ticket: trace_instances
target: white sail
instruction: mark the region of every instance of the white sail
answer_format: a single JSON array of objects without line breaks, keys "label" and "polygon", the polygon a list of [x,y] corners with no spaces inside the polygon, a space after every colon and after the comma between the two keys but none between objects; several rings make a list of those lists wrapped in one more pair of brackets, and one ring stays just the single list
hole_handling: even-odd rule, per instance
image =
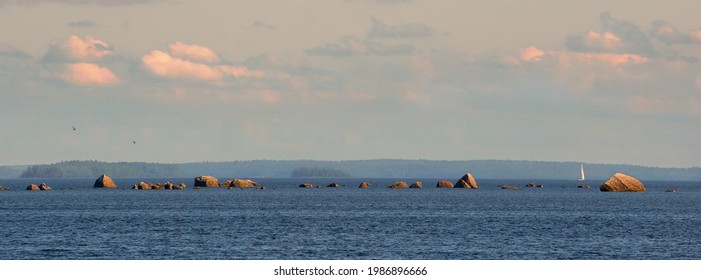
[{"label": "white sail", "polygon": [[584,181],[585,179],[584,171],[583,166],[583,164],[580,164],[580,178],[576,179],[579,181]]}]

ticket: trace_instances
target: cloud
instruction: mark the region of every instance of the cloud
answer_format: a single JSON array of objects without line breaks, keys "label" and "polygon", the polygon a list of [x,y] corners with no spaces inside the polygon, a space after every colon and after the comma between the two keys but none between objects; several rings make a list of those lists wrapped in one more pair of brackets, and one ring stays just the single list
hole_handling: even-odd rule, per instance
[{"label": "cloud", "polygon": [[213,81],[220,80],[227,76],[238,78],[248,77],[257,78],[261,78],[265,76],[264,72],[256,70],[250,70],[245,67],[241,67],[230,65],[217,64],[220,58],[209,48],[192,44],[186,44],[178,42],[169,45],[170,53],[159,50],[154,50],[148,54],[142,57],[142,64],[148,71],[157,76],[168,78],[183,78],[204,81]]},{"label": "cloud", "polygon": [[263,30],[274,30],[278,28],[274,26],[264,22],[257,20],[255,21],[249,25],[248,30],[258,29]]},{"label": "cloud", "polygon": [[652,37],[665,44],[671,45],[672,44],[696,44],[701,43],[701,30],[697,30],[689,32],[682,32],[675,27],[670,23],[666,21],[662,20],[652,22],[652,32],[651,30]]},{"label": "cloud", "polygon": [[53,42],[49,48],[49,50],[43,58],[44,62],[93,62],[103,60],[113,55],[114,53],[112,47],[102,40],[91,37],[80,37],[75,35],[71,35],[66,40]]},{"label": "cloud", "polygon": [[566,45],[569,50],[583,52],[616,52],[620,50],[622,46],[621,38],[610,32],[605,32],[599,33],[594,31],[590,31],[585,34],[579,35],[571,35],[567,40]]},{"label": "cloud", "polygon": [[64,66],[62,73],[58,74],[65,82],[77,85],[94,85],[103,86],[116,84],[119,80],[108,68],[99,66],[99,65],[91,63],[72,63]]},{"label": "cloud", "polygon": [[322,56],[345,57],[367,55],[389,56],[396,55],[411,55],[416,50],[412,46],[403,44],[387,45],[371,41],[358,38],[354,36],[345,36],[336,43],[328,43],[325,45],[307,50],[307,55],[318,56]]},{"label": "cloud", "polygon": [[32,56],[25,52],[21,51],[10,45],[6,44],[0,44],[0,60],[1,58],[12,59],[19,59],[24,60],[33,58],[32,57]]},{"label": "cloud", "polygon": [[176,57],[193,60],[195,61],[209,63],[215,63],[219,62],[219,57],[210,49],[206,47],[194,44],[187,44],[180,42],[176,42],[169,45],[170,54]]},{"label": "cloud", "polygon": [[367,32],[367,36],[371,38],[422,38],[435,36],[436,33],[435,29],[422,23],[418,22],[407,23],[395,26],[388,26],[383,22],[373,17],[371,29]]},{"label": "cloud", "polygon": [[88,28],[97,26],[97,23],[93,22],[95,21],[87,20],[80,20],[78,21],[73,21],[68,23],[67,26],[75,28]]},{"label": "cloud", "polygon": [[602,13],[599,18],[601,24],[604,32],[608,32],[617,36],[620,40],[621,46],[617,49],[621,52],[635,53],[637,54],[649,56],[655,56],[658,54],[646,33],[639,26],[632,22],[627,20],[619,20],[614,18],[608,13]]},{"label": "cloud", "polygon": [[520,57],[522,61],[540,61],[543,57],[545,53],[545,52],[535,47],[529,47],[521,52]]}]

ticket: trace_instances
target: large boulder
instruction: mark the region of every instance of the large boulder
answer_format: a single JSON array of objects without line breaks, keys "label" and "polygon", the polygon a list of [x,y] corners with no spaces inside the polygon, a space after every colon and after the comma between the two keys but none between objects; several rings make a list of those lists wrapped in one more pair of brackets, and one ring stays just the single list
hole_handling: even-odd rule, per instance
[{"label": "large boulder", "polygon": [[422,182],[418,181],[414,183],[409,186],[409,188],[422,188]]},{"label": "large boulder", "polygon": [[615,173],[610,179],[600,186],[600,190],[604,192],[646,192],[645,186],[638,180],[630,176],[620,173]]},{"label": "large boulder", "polygon": [[406,182],[402,181],[397,181],[388,187],[388,188],[393,189],[405,189],[409,188],[409,186]]},{"label": "large boulder", "polygon": [[456,188],[464,188],[475,189],[479,189],[479,187],[476,182],[476,181],[471,173],[467,173],[459,179],[454,186]]},{"label": "large boulder", "polygon": [[108,176],[106,174],[102,174],[101,176],[97,178],[94,184],[94,188],[115,188],[117,187],[113,180]]},{"label": "large boulder", "polygon": [[218,179],[214,177],[210,176],[199,176],[194,179],[194,186],[197,187],[218,187]]},{"label": "large boulder", "polygon": [[359,184],[359,188],[369,188],[371,186],[370,183],[366,182],[362,182]]},{"label": "large boulder", "polygon": [[243,179],[238,179],[238,178],[232,180],[230,185],[228,186],[231,187],[246,188],[250,188],[254,187],[259,186],[259,184],[251,180]]},{"label": "large boulder", "polygon": [[454,188],[454,184],[452,182],[443,180],[439,180],[436,185],[437,188]]},{"label": "large boulder", "polygon": [[144,190],[149,190],[153,187],[151,185],[146,183],[142,181],[143,182],[141,182],[137,185],[137,189]]}]

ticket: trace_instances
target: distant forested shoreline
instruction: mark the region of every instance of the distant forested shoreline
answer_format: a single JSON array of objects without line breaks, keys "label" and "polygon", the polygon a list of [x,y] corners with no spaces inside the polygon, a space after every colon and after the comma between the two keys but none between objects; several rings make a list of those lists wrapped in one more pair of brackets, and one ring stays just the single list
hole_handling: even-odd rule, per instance
[{"label": "distant forested shoreline", "polygon": [[[219,162],[175,163],[118,162],[84,161],[64,161],[56,163],[25,166],[8,166],[0,167],[0,175],[4,178],[92,178],[104,173],[116,178],[159,178],[192,177],[203,175],[210,175],[220,177],[284,178],[291,177],[345,177],[368,178],[458,178],[469,171],[477,178],[493,179],[576,179],[579,175],[579,162],[557,162],[501,160],[448,161],[430,160],[400,160],[386,159],[377,160],[322,161],[308,160],[262,160]],[[605,179],[617,172],[621,172],[645,180],[701,181],[701,168],[667,168],[626,165],[584,163],[587,179]]]}]

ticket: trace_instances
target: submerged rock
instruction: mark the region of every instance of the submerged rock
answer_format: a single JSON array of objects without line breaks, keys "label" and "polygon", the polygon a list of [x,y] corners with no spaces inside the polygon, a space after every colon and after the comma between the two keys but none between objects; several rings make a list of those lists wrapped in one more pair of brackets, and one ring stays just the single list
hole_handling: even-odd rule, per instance
[{"label": "submerged rock", "polygon": [[675,192],[679,191],[675,188],[669,188],[664,191],[666,192]]},{"label": "submerged rock", "polygon": [[312,188],[314,187],[313,184],[309,183],[303,183],[298,186],[301,188]]},{"label": "submerged rock", "polygon": [[580,185],[576,187],[585,189],[592,188],[590,186],[586,185]]},{"label": "submerged rock", "polygon": [[604,192],[646,192],[646,189],[642,183],[638,180],[633,177],[620,173],[615,173],[610,179],[600,186],[600,190]]},{"label": "submerged rock", "polygon": [[443,180],[438,180],[436,186],[438,188],[454,188],[454,186],[452,182]]},{"label": "submerged rock", "polygon": [[388,188],[393,189],[405,189],[409,188],[409,186],[406,182],[402,181],[397,181],[388,187]]},{"label": "submerged rock", "polygon": [[475,189],[479,189],[479,187],[476,181],[471,173],[466,173],[465,175],[458,180],[454,186],[456,188],[464,188]]},{"label": "submerged rock", "polygon": [[506,186],[502,186],[501,189],[508,190],[520,190],[520,188],[515,186],[507,185]]},{"label": "submerged rock", "polygon": [[326,187],[333,188],[340,188],[341,186],[340,184],[333,182],[335,183],[332,183],[326,186]]},{"label": "submerged rock", "polygon": [[108,176],[106,174],[102,174],[101,176],[97,178],[95,182],[93,187],[96,188],[115,188],[117,187],[113,180]]},{"label": "submerged rock", "polygon": [[218,187],[218,179],[212,176],[199,176],[194,179],[194,186],[205,187]]}]

